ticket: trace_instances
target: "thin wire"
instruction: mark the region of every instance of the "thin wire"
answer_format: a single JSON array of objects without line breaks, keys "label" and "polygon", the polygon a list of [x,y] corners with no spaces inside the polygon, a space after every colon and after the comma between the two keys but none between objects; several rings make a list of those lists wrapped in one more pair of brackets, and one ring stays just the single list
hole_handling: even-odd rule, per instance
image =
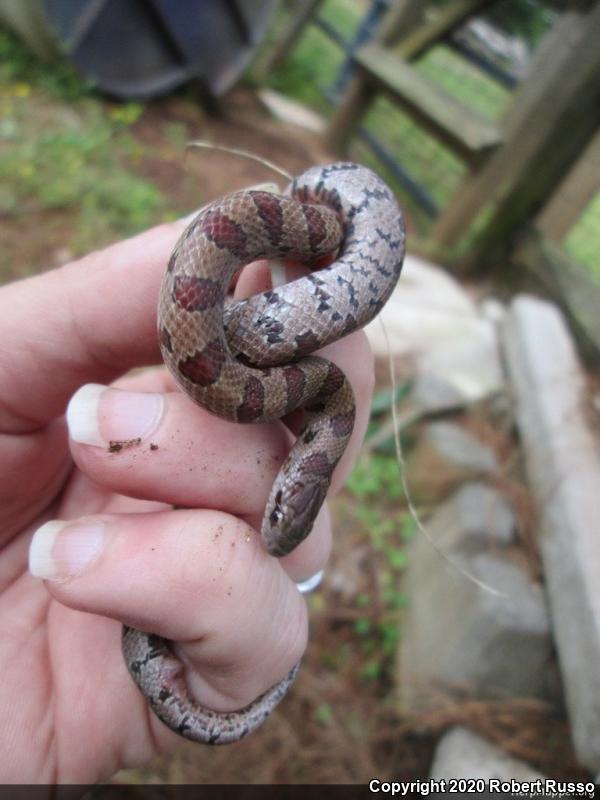
[{"label": "thin wire", "polygon": [[292,181],[293,176],[285,170],[269,160],[242,149],[223,146],[214,144],[205,140],[199,140],[186,143],[186,151],[195,147],[210,150],[216,150],[259,163],[275,172],[289,181]]},{"label": "thin wire", "polygon": [[452,567],[483,590],[495,596],[509,600],[509,596],[482,581],[453,559],[439,547],[421,521],[410,494],[406,478],[406,463],[403,455],[400,438],[396,402],[396,379],[391,347],[387,331],[380,316],[379,320],[386,343],[389,367],[389,371],[392,388],[392,416],[394,427],[394,441],[402,488],[404,492],[409,511],[416,524],[419,531],[426,539],[435,552]]}]

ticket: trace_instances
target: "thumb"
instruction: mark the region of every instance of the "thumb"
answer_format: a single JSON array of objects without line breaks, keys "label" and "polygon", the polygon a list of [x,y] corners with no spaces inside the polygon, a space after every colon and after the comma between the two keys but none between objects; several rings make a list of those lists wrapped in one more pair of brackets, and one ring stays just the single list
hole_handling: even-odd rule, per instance
[{"label": "thumb", "polygon": [[[285,677],[301,656],[307,641],[307,617],[304,599],[279,562],[267,556],[253,530],[230,514],[205,510],[181,510],[144,514],[102,515],[69,522],[54,521],[37,530],[30,548],[30,572],[46,580],[48,591],[60,602],[79,611],[114,618],[130,626],[176,641],[176,649],[186,667],[186,682],[191,693],[200,704],[217,711],[229,711],[243,707]],[[117,636],[113,646],[121,648]]]},{"label": "thumb", "polygon": [[169,256],[188,219],[156,227],[56,270],[9,285],[0,290],[0,338],[3,343],[3,357],[0,361],[0,426],[3,430],[24,432],[32,430],[63,412],[69,398],[80,385],[89,382],[107,383],[133,366],[157,363],[160,359],[156,333],[156,307],[160,282]]}]

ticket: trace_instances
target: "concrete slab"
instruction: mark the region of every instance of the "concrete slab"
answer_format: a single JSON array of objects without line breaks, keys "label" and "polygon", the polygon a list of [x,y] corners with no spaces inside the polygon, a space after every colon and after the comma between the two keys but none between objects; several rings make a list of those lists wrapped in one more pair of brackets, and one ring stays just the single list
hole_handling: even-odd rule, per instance
[{"label": "concrete slab", "polygon": [[514,389],[517,419],[525,453],[529,481],[537,501],[540,533],[539,538],[551,614],[576,753],[583,764],[593,771],[600,771],[600,457],[597,437],[590,423],[592,411],[587,402],[585,376],[579,363],[571,335],[560,312],[553,304],[528,296],[520,296],[511,304],[504,329],[505,353]]}]

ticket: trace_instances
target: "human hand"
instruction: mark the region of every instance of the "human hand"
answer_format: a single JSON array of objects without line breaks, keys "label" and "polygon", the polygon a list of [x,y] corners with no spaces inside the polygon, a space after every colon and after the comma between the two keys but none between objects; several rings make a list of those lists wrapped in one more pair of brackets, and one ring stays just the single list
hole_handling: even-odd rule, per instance
[{"label": "human hand", "polygon": [[[178,641],[178,654],[185,662],[189,689],[199,702],[218,711],[240,709],[280,680],[301,657],[307,638],[306,607],[293,581],[306,579],[324,566],[330,549],[330,528],[326,509],[321,512],[312,534],[289,556],[279,561],[266,555],[257,534],[271,484],[293,438],[283,422],[243,426],[218,419],[199,408],[175,388],[164,367],[122,377],[108,392],[85,384],[109,384],[135,367],[157,363],[156,302],[162,273],[183,222],[161,226],[64,267],[0,289],[0,427],[2,434],[0,617],[3,633],[0,648],[1,782],[87,783],[105,779],[122,767],[134,766],[175,747],[181,740],[155,718],[129,676],[121,655],[120,622]],[[358,416],[352,440],[333,477],[332,492],[344,482],[366,427],[372,383],[372,360],[365,336],[360,331],[321,351],[343,369],[354,387]],[[235,290],[238,298],[269,288],[264,264],[244,270]],[[137,439],[140,443],[109,453],[108,441]],[[32,548],[31,567],[45,582],[27,572],[27,555],[33,533],[43,527]],[[70,439],[64,410],[74,392],[69,414]],[[68,526],[44,523],[69,520]]]}]

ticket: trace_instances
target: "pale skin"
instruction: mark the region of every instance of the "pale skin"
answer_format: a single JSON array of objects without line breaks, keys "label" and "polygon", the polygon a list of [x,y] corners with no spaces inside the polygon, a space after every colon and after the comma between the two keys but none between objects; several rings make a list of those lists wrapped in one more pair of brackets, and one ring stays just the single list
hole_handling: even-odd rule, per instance
[{"label": "pale skin", "polygon": [[[85,383],[110,384],[132,368],[160,362],[156,334],[156,300],[163,269],[184,224],[163,225],[70,265],[0,289],[0,408],[2,479],[0,486],[0,675],[0,783],[92,783],[176,748],[181,740],[155,718],[127,672],[120,650],[121,622],[173,639],[187,667],[188,684],[199,703],[219,711],[239,709],[281,679],[302,656],[308,641],[306,604],[295,584],[325,567],[332,539],[327,510],[322,511],[311,536],[289,557],[279,561],[265,554],[257,532],[272,481],[293,437],[283,423],[243,426],[219,420],[193,404],[176,389],[163,367],[117,380],[119,388],[161,395],[162,414],[140,444],[112,454],[104,447],[70,440],[64,413],[71,396]],[[33,533],[49,520],[82,520],[103,522],[105,545],[80,574],[58,580],[42,580],[28,572],[28,552]],[[351,442],[333,477],[332,492],[338,491],[349,472],[366,428],[373,379],[372,360],[364,333],[358,332],[320,351],[346,371],[357,398],[357,422]],[[99,430],[105,438],[131,438],[118,419],[113,392],[99,400]],[[254,265],[243,273],[235,289],[239,298],[270,287],[265,265]],[[59,538],[53,555],[60,557]]]}]

